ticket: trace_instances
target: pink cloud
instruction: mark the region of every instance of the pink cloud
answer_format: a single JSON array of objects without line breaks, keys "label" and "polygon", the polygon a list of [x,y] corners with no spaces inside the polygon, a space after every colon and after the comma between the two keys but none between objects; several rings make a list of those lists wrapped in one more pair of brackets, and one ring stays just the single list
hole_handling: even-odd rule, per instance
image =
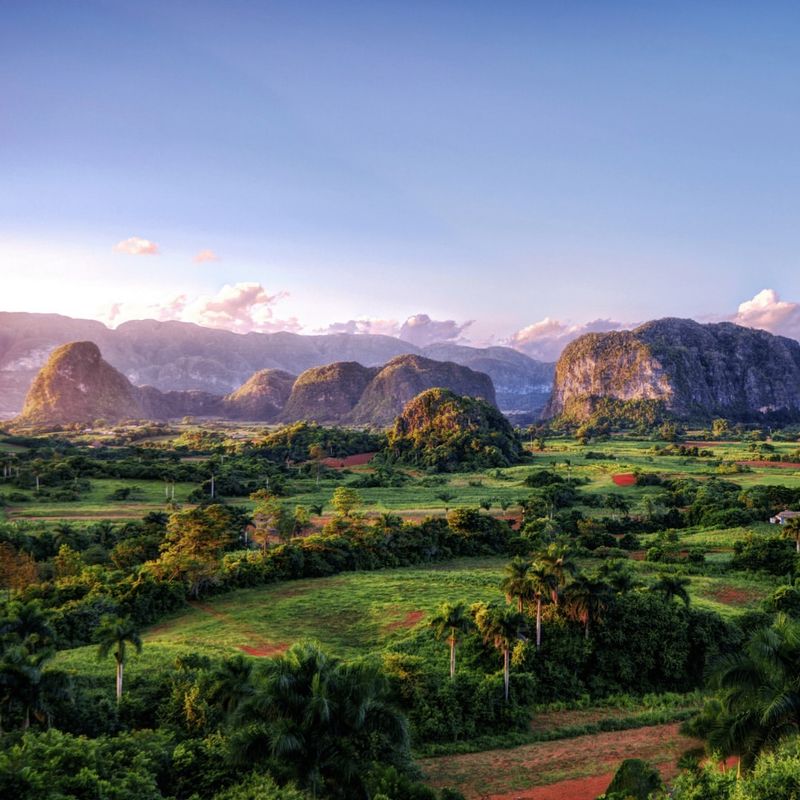
[{"label": "pink cloud", "polygon": [[519,350],[534,358],[545,361],[556,361],[566,345],[583,334],[593,332],[602,332],[621,329],[626,326],[611,320],[599,319],[583,324],[574,324],[547,317],[514,333],[504,344]]},{"label": "pink cloud", "polygon": [[159,255],[159,248],[158,244],[147,239],[136,237],[132,237],[119,242],[113,247],[116,252],[124,253],[130,255]]},{"label": "pink cloud", "polygon": [[211,249],[206,249],[198,252],[194,257],[194,262],[198,263],[202,263],[218,261],[220,260],[219,256]]},{"label": "pink cloud", "polygon": [[781,300],[777,292],[772,289],[763,289],[751,299],[741,303],[736,314],[729,319],[736,324],[768,331],[772,333],[800,339],[800,303]]},{"label": "pink cloud", "polygon": [[289,295],[285,292],[279,292],[270,296],[260,283],[238,283],[233,285],[225,285],[214,296],[202,296],[186,304],[180,313],[180,318],[186,321],[191,321],[205,326],[230,330],[241,333],[254,331],[263,332],[288,331],[298,332],[302,327],[297,319],[280,320],[275,318],[274,306]]}]

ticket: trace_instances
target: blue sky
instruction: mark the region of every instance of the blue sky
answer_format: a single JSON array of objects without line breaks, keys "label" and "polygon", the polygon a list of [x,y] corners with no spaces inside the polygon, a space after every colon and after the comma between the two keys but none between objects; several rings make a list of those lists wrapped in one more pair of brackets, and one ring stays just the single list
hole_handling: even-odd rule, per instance
[{"label": "blue sky", "polygon": [[[255,2],[33,2],[3,2],[0,54],[0,308],[107,317],[115,305],[118,317],[177,313],[206,322],[205,309],[239,295],[217,295],[226,283],[263,286],[254,325],[310,331],[360,318],[399,323],[415,313],[474,324],[460,332],[476,341],[502,340],[546,317],[568,326],[599,319],[633,322],[659,316],[735,315],[738,305],[769,287],[793,307],[800,294],[800,101],[800,7],[784,3],[530,2],[277,3]],[[133,236],[157,244],[157,255],[131,255],[113,248]],[[218,258],[197,263],[195,255],[209,249]]]}]

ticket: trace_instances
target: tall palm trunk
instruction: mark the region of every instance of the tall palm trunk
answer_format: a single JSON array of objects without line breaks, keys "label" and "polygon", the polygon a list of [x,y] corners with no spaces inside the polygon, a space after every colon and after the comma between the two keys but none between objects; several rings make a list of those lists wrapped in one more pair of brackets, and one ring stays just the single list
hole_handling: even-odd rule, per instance
[{"label": "tall palm trunk", "polygon": [[122,696],[123,678],[124,662],[118,658],[117,660],[116,679],[116,700],[118,704]]},{"label": "tall palm trunk", "polygon": [[456,662],[456,638],[455,631],[453,630],[449,641],[450,645],[450,677],[452,681],[454,679]]},{"label": "tall palm trunk", "polygon": [[521,613],[523,612],[523,599],[522,595],[518,595],[518,612]]},{"label": "tall palm trunk", "polygon": [[541,643],[541,626],[542,618],[541,620],[542,610],[542,600],[541,596],[537,596],[537,601],[536,626],[536,646],[539,650]]},{"label": "tall palm trunk", "polygon": [[510,649],[506,646],[503,651],[504,661],[504,692],[505,702],[508,703],[509,697],[510,667]]}]

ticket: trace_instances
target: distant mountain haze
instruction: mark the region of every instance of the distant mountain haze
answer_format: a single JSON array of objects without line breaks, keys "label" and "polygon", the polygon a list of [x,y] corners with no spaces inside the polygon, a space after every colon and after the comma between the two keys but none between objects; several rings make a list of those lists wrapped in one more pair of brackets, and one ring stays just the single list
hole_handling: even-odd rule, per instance
[{"label": "distant mountain haze", "polygon": [[55,348],[68,342],[91,341],[98,346],[105,361],[124,374],[134,386],[150,385],[163,392],[195,390],[222,396],[236,391],[261,370],[277,370],[296,376],[311,368],[352,360],[365,367],[382,366],[398,355],[414,354],[457,363],[490,375],[500,410],[537,414],[549,398],[554,365],[540,362],[506,347],[473,348],[446,343],[421,348],[392,336],[364,334],[301,335],[287,332],[238,334],[184,322],[145,320],[127,322],[112,330],[98,321],[75,319],[62,315],[0,312],[0,412],[6,416],[19,413],[35,376]]}]

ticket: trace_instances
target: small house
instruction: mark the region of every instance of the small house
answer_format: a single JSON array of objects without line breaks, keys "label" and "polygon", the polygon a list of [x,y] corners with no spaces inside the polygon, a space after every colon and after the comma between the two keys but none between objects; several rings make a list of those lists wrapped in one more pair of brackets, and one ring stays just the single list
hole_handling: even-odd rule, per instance
[{"label": "small house", "polygon": [[800,511],[784,510],[769,519],[771,524],[784,525],[789,520],[795,518],[800,517]]}]

